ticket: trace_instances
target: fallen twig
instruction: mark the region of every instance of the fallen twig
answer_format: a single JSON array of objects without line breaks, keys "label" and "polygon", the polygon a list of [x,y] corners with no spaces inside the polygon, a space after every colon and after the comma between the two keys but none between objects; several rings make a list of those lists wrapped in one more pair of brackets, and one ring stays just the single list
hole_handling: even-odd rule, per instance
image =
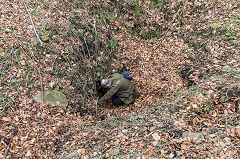
[{"label": "fallen twig", "polygon": [[41,47],[43,43],[40,38],[38,34],[33,21],[31,15],[28,10],[28,9],[24,0],[22,0],[23,3],[26,10],[29,15],[30,19],[31,22],[35,33],[41,45]]},{"label": "fallen twig", "polygon": [[111,148],[112,147],[108,147],[104,148],[101,152],[101,154],[105,153],[105,152]]},{"label": "fallen twig", "polygon": [[3,159],[7,159],[6,158],[8,154],[9,150],[10,149],[12,140],[16,133],[16,131],[18,128],[19,127],[14,127],[12,131],[10,140],[7,148],[5,152],[5,154],[3,158]]},{"label": "fallen twig", "polygon": [[96,113],[96,118],[98,115],[98,98],[97,96],[96,105],[95,111]]}]

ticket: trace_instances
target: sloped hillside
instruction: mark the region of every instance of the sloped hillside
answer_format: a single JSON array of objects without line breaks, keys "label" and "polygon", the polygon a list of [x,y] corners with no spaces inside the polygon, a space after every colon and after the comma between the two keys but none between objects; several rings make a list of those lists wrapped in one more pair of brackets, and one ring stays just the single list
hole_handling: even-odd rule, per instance
[{"label": "sloped hillside", "polygon": [[[44,0],[16,0],[6,1],[0,0],[0,32],[0,89],[0,125],[0,158],[173,158],[239,158],[240,136],[239,114],[240,104],[240,64],[239,41],[239,5],[237,0],[227,1],[218,0],[213,2],[198,0],[194,1],[158,0],[143,1],[139,0],[109,0],[105,1],[99,0],[89,1],[69,0],[54,1]],[[109,102],[97,108],[95,102],[103,93],[99,83],[101,79],[113,72],[121,72],[128,71],[133,78],[133,82],[139,90],[141,96],[132,104],[127,106],[115,107]],[[36,93],[57,90],[63,93],[68,100],[66,107],[58,103],[39,103],[34,100]]]}]

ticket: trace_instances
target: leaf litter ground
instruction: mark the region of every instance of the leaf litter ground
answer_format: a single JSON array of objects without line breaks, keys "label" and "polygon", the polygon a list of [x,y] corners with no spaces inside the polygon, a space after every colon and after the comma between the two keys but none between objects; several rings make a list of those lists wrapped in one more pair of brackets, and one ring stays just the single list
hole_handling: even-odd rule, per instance
[{"label": "leaf litter ground", "polygon": [[[206,59],[212,62],[198,68],[193,69],[186,78],[182,78],[179,68],[183,69],[186,65],[190,67],[202,62],[191,60],[191,56],[196,55],[196,48],[191,44],[186,42],[186,38],[197,36],[192,31],[196,24],[201,24],[202,29],[207,28],[217,21],[234,13],[235,2],[230,3],[217,1],[215,5],[221,8],[215,7],[211,11],[211,4],[207,4],[208,14],[203,12],[190,15],[187,11],[193,2],[186,3],[185,19],[186,27],[184,31],[185,38],[180,37],[174,32],[170,31],[156,52],[152,53],[153,48],[157,46],[158,39],[147,40],[143,41],[132,35],[124,28],[120,28],[122,32],[115,36],[119,41],[119,49],[116,54],[117,59],[112,65],[118,67],[127,66],[130,74],[134,77],[134,82],[139,89],[141,95],[132,105],[119,107],[115,107],[110,104],[106,104],[99,109],[97,119],[93,114],[89,113],[82,115],[78,113],[72,113],[69,109],[45,104],[39,104],[32,101],[32,96],[40,90],[44,91],[50,89],[52,83],[70,83],[65,79],[58,79],[46,73],[52,69],[47,60],[41,61],[41,56],[32,56],[35,52],[30,48],[36,40],[23,5],[20,1],[1,2],[1,21],[2,34],[1,41],[1,60],[3,56],[10,60],[8,65],[4,62],[0,64],[4,69],[5,76],[1,76],[1,88],[5,93],[0,96],[11,96],[17,104],[18,108],[10,107],[9,111],[1,113],[1,132],[0,136],[1,158],[4,157],[5,151],[9,144],[12,130],[17,126],[17,132],[12,140],[8,158],[63,158],[71,152],[76,150],[80,158],[92,158],[96,157],[109,158],[114,155],[119,158],[174,158],[178,157],[207,158],[237,158],[239,153],[239,115],[234,112],[235,103],[231,101],[219,103],[218,88],[235,84],[239,84],[239,74],[232,72],[224,73],[220,76],[213,74],[208,79],[200,78],[199,74],[209,72],[219,71],[226,64],[239,71],[239,51],[227,42],[214,40],[208,46],[210,50]],[[51,8],[58,10],[54,14],[60,18],[55,22],[67,27],[66,19],[58,15],[62,13],[67,17],[70,13],[62,10],[64,3],[57,7],[60,4],[50,3],[42,9],[41,17],[53,21],[55,16],[50,14]],[[214,110],[209,114],[202,113],[203,104],[210,99],[214,101]],[[67,51],[61,44],[66,41],[60,34],[59,45],[55,44],[58,50]],[[183,137],[183,132],[197,132],[201,135]],[[187,87],[189,81],[193,81],[197,87]],[[36,26],[41,29],[39,18],[35,18]],[[205,16],[209,16],[209,23],[203,23]],[[65,89],[72,90],[71,84],[66,84]],[[219,16],[214,16],[224,9],[225,13]],[[230,61],[222,58],[227,54]],[[94,104],[89,103],[89,107],[95,108]],[[36,8],[43,5],[35,3]],[[194,23],[188,23],[190,17]],[[5,103],[11,105],[11,99]],[[200,6],[202,1],[196,1]],[[148,4],[142,4],[146,9]],[[43,63],[49,67],[43,68]],[[159,21],[156,15],[154,20]],[[225,122],[232,121],[231,125]],[[46,54],[46,59],[50,56]]]}]

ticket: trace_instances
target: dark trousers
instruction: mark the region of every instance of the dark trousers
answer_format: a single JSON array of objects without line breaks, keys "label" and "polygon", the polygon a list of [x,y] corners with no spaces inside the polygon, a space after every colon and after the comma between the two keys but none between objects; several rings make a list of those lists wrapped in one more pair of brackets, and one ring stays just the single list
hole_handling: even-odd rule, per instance
[{"label": "dark trousers", "polygon": [[115,96],[112,98],[112,103],[116,106],[118,106],[124,104],[124,103],[119,97]]}]

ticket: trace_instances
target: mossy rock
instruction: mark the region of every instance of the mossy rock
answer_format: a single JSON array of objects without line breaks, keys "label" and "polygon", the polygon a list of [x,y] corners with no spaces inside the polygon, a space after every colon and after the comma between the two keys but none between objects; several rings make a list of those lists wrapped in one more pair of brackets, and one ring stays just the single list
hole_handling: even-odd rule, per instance
[{"label": "mossy rock", "polygon": [[38,103],[43,103],[44,96],[44,92],[40,91],[39,91],[37,95],[35,95],[33,99]]},{"label": "mossy rock", "polygon": [[61,92],[56,90],[53,90],[45,92],[40,91],[34,98],[35,101],[37,102],[44,103],[48,103],[54,105],[59,105],[59,104],[63,106],[67,106],[68,104],[68,100],[65,95]]},{"label": "mossy rock", "polygon": [[56,90],[53,90],[49,92],[46,92],[44,101],[50,103],[54,103],[59,102],[62,106],[66,106],[68,105],[68,101],[65,95],[61,92]]},{"label": "mossy rock", "polygon": [[49,40],[48,36],[42,36],[40,37],[42,41],[43,42],[49,42]]},{"label": "mossy rock", "polygon": [[50,31],[52,28],[52,24],[44,20],[40,20],[40,22],[42,26],[46,31]]}]

